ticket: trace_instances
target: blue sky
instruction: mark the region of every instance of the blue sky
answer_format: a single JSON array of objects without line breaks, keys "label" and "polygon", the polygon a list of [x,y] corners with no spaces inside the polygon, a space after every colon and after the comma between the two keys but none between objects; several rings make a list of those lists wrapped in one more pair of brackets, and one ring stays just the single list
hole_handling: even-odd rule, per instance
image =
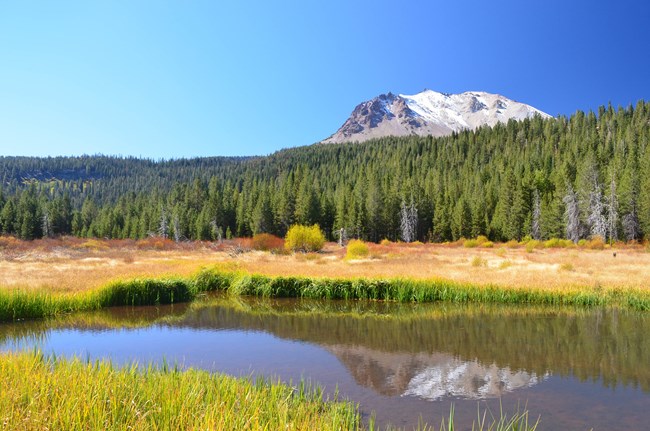
[{"label": "blue sky", "polygon": [[412,94],[427,88],[450,93],[477,90],[498,93],[536,107],[552,115],[573,113],[577,110],[594,110],[610,101],[615,107],[650,99],[650,3],[643,1],[394,1],[135,1],[0,1],[0,155],[61,155],[100,154],[141,156],[155,159],[220,155],[259,155],[319,141],[336,131],[357,104],[384,92]]}]

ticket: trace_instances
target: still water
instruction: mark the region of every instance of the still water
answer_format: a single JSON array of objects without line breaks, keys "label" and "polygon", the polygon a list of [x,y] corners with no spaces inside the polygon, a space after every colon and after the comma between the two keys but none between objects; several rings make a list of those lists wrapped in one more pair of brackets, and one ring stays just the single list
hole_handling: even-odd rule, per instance
[{"label": "still water", "polygon": [[365,419],[374,411],[378,423],[411,428],[421,420],[437,427],[453,402],[458,426],[470,428],[479,407],[498,414],[501,405],[507,413],[526,406],[534,422],[541,415],[540,430],[573,430],[650,429],[650,314],[610,309],[583,309],[441,304],[387,304],[382,302],[286,300],[216,297],[191,305],[115,308],[95,313],[73,315],[51,320],[0,324],[0,350],[40,349],[46,353],[95,359],[107,358],[118,364],[163,362],[244,376],[261,375],[289,382],[306,379],[324,386],[328,394],[336,392],[358,404]]}]

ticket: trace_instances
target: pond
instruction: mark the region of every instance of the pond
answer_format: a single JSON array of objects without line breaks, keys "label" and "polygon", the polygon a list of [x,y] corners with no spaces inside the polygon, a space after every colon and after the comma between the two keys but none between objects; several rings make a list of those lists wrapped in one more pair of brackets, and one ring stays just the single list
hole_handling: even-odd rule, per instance
[{"label": "pond", "polygon": [[49,320],[0,324],[0,350],[40,349],[46,353],[95,359],[106,358],[118,364],[134,361],[176,364],[181,367],[195,367],[239,376],[260,375],[289,382],[307,379],[357,403],[366,420],[373,411],[379,424],[411,428],[421,420],[437,427],[454,404],[457,425],[470,428],[478,409],[490,409],[496,416],[501,408],[510,413],[526,407],[533,421],[541,415],[540,430],[570,429],[574,430],[647,429],[650,414],[650,314],[612,309],[582,309],[484,305],[400,304],[376,302],[214,297],[188,305],[113,308],[94,313],[77,314]]}]

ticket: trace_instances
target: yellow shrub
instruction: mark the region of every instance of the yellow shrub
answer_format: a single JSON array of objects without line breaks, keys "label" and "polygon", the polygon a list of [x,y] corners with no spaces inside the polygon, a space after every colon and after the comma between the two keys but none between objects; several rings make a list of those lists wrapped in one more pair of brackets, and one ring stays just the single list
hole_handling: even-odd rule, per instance
[{"label": "yellow shrub", "polygon": [[543,245],[542,244],[540,241],[536,240],[531,240],[527,242],[525,246],[526,250],[528,253],[532,253],[533,252],[535,248],[539,248]]},{"label": "yellow shrub", "polygon": [[594,250],[601,250],[605,248],[605,243],[602,237],[598,236],[596,236],[591,239],[587,245],[588,248]]},{"label": "yellow shrub", "polygon": [[347,259],[358,259],[368,257],[369,253],[369,249],[367,244],[363,241],[354,239],[348,242],[346,256]]},{"label": "yellow shrub", "polygon": [[380,245],[385,246],[387,246],[391,244],[391,241],[385,238],[381,240]]},{"label": "yellow shrub", "polygon": [[479,244],[478,240],[474,239],[469,239],[464,241],[463,246],[466,248],[474,248],[478,246],[479,246]]},{"label": "yellow shrub", "polygon": [[509,241],[505,243],[505,246],[509,248],[517,248],[519,245],[518,241],[514,240],[509,240]]},{"label": "yellow shrub", "polygon": [[295,225],[290,228],[285,238],[285,249],[293,251],[310,252],[322,250],[325,242],[325,238],[318,224],[311,226]]},{"label": "yellow shrub", "polygon": [[477,267],[483,267],[487,265],[487,261],[481,257],[479,256],[475,256],[472,260],[471,262],[472,266]]}]

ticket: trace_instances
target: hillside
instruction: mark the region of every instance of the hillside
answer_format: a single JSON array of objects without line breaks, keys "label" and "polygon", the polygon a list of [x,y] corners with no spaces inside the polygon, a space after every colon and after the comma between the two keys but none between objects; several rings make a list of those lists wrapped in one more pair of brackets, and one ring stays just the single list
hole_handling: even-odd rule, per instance
[{"label": "hillside", "polygon": [[316,145],[280,151],[264,158],[216,158],[158,161],[91,156],[68,158],[0,158],[0,176],[4,181],[0,199],[0,231],[26,238],[63,234],[136,239],[153,233],[189,239],[214,239],[220,235],[247,236],[260,231],[283,235],[292,223],[319,223],[331,239],[333,232],[345,227],[348,235],[375,241],[401,238],[400,219],[405,207],[416,211],[415,239],[443,241],[484,234],[495,240],[518,239],[528,235],[539,238],[566,237],[575,240],[595,235],[616,239],[638,239],[650,237],[650,105],[641,101],[634,107],[623,108],[601,107],[597,113],[578,112],[570,117],[544,119],[540,116],[458,132],[446,137],[387,137],[356,145],[342,144]]}]

